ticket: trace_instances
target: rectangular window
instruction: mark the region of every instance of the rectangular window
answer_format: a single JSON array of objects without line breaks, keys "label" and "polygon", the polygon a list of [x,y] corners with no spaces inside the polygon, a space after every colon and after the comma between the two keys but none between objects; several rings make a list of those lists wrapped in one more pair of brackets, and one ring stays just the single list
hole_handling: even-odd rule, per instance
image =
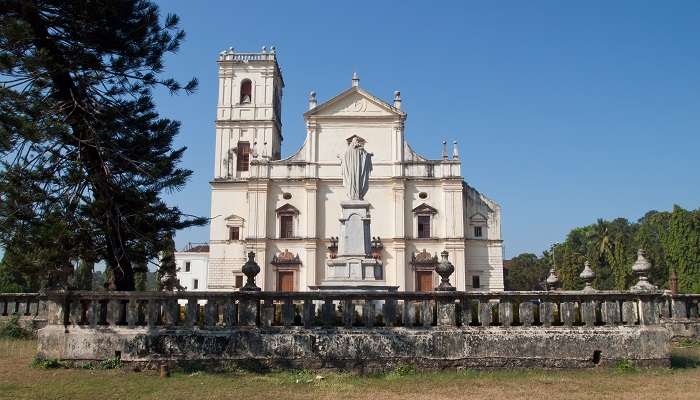
[{"label": "rectangular window", "polygon": [[239,142],[237,148],[237,171],[249,171],[250,151],[250,144],[247,142]]},{"label": "rectangular window", "polygon": [[280,238],[293,238],[293,215],[280,215]]},{"label": "rectangular window", "polygon": [[185,272],[190,272],[191,267],[191,263],[189,262],[185,262]]},{"label": "rectangular window", "polygon": [[240,227],[229,227],[229,240],[240,240]]},{"label": "rectangular window", "polygon": [[193,289],[198,289],[198,279],[194,279],[193,282]]},{"label": "rectangular window", "polygon": [[235,283],[234,287],[236,288],[240,288],[243,287],[243,276],[241,275],[236,275],[235,278]]},{"label": "rectangular window", "polygon": [[480,288],[480,277],[478,276],[472,276],[472,288],[476,289]]},{"label": "rectangular window", "polygon": [[418,238],[429,238],[431,237],[430,226],[430,221],[431,217],[429,216],[419,216],[417,217],[418,227]]},{"label": "rectangular window", "polygon": [[482,237],[482,227],[480,226],[475,226],[474,229],[474,237]]}]

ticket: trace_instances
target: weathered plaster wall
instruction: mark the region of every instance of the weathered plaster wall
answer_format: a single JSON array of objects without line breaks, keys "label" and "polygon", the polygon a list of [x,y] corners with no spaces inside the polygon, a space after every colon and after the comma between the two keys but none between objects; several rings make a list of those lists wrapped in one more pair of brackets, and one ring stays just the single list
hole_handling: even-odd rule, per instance
[{"label": "weathered plaster wall", "polygon": [[422,369],[519,367],[580,368],[608,365],[620,360],[628,360],[639,366],[668,366],[670,362],[670,332],[663,327],[555,328],[477,328],[473,327],[442,329],[332,329],[239,329],[231,331],[136,329],[114,328],[96,329],[77,327],[50,326],[39,331],[39,356],[79,361],[113,358],[118,353],[124,362],[155,363],[165,361],[188,362],[257,364],[266,367],[295,367],[373,371],[390,369],[398,363],[413,364]]}]

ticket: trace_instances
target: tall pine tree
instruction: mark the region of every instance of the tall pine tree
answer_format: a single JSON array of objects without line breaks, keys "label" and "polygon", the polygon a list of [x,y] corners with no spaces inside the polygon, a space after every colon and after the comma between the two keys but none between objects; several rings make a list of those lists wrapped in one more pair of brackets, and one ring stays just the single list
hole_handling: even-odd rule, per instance
[{"label": "tall pine tree", "polygon": [[147,0],[4,0],[0,14],[0,151],[3,157],[0,172],[0,244],[18,254],[30,254],[29,267],[44,266],[60,270],[74,259],[104,260],[113,279],[109,286],[121,290],[134,290],[134,262],[145,254],[148,259],[156,258],[166,245],[169,233],[186,227],[206,223],[205,219],[188,216],[176,207],[170,207],[160,198],[163,191],[177,190],[185,184],[192,171],[177,167],[185,148],[173,148],[173,139],[180,129],[178,122],[159,117],[151,96],[152,90],[160,85],[173,93],[183,90],[190,93],[197,87],[194,79],[183,86],[173,79],[162,77],[164,54],[177,51],[184,37],[176,15],[168,15],[162,20],[158,6]]}]

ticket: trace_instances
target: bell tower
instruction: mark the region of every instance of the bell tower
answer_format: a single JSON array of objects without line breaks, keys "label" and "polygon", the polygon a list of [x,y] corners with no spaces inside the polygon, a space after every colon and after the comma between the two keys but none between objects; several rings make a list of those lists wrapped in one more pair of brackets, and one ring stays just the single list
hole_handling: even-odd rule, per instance
[{"label": "bell tower", "polygon": [[249,163],[254,158],[276,160],[280,159],[282,138],[281,127],[281,100],[284,84],[280,68],[277,62],[275,46],[268,50],[264,46],[259,53],[245,53],[237,52],[232,48],[221,52],[218,58],[219,78],[216,124],[215,179],[225,179],[247,178],[249,174]]}]

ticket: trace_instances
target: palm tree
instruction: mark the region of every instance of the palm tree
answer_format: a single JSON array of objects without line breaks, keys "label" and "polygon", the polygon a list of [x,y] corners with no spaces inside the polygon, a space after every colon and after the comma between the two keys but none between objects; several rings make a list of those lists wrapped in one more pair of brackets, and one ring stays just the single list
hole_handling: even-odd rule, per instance
[{"label": "palm tree", "polygon": [[589,238],[595,245],[596,255],[601,261],[605,261],[607,257],[613,254],[613,248],[612,239],[609,233],[609,222],[599,218],[594,226],[593,224],[593,230]]}]

